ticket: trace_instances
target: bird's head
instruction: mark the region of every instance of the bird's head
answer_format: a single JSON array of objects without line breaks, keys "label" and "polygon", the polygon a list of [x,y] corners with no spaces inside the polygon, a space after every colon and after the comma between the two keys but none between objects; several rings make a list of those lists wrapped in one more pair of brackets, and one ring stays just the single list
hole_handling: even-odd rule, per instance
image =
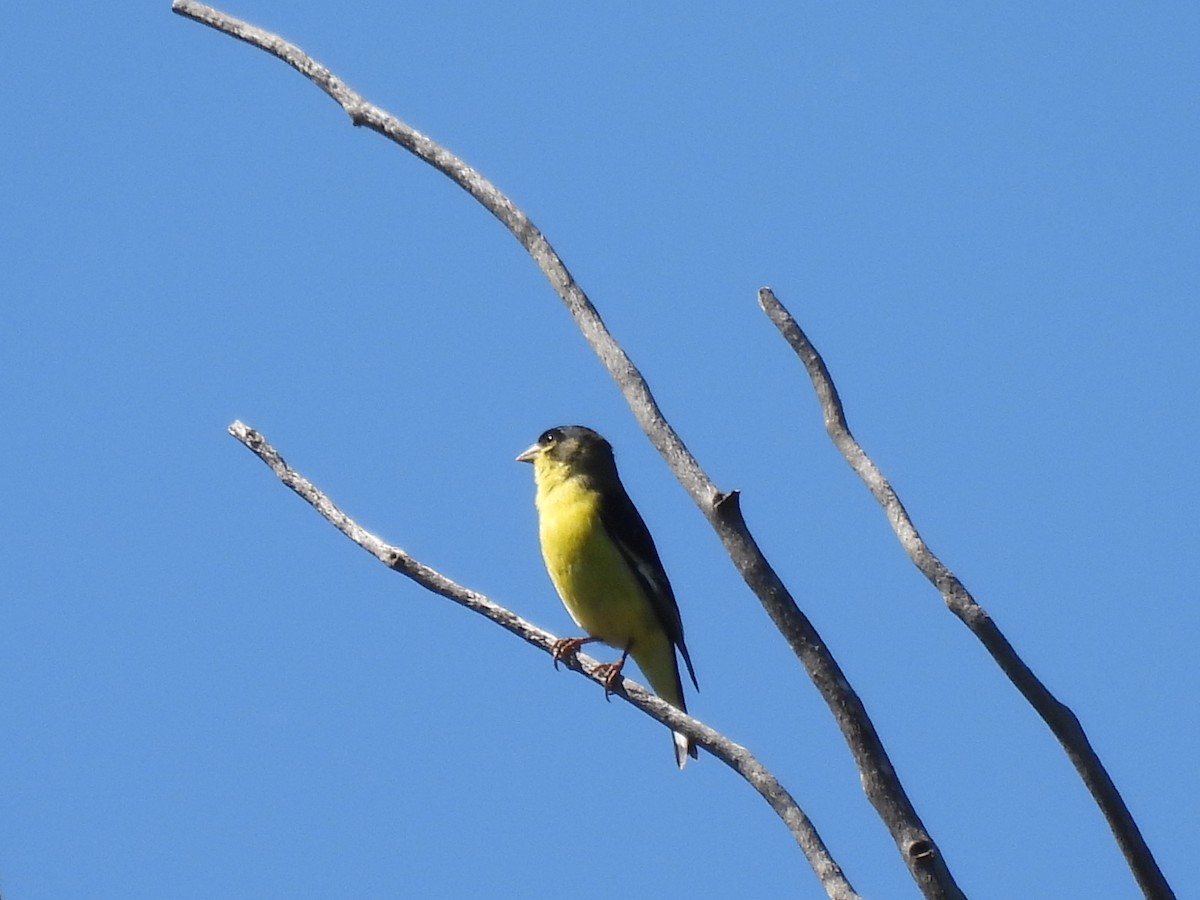
[{"label": "bird's head", "polygon": [[608,441],[592,429],[578,425],[566,425],[552,428],[542,433],[536,442],[516,457],[517,461],[534,463],[535,470],[563,469],[572,474],[594,474],[608,471],[615,468],[612,448]]}]

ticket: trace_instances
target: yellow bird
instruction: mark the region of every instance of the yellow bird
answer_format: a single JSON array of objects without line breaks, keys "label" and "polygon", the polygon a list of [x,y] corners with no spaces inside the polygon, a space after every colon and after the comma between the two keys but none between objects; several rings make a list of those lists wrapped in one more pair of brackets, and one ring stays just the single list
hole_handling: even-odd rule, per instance
[{"label": "yellow bird", "polygon": [[[587,637],[558,640],[552,651],[556,663],[586,643],[600,641],[623,651],[619,661],[605,665],[606,693],[616,687],[626,658],[631,655],[657,695],[685,713],[686,709],[676,651],[677,647],[694,685],[699,688],[686,646],[678,606],[650,533],[619,479],[611,445],[596,431],[575,425],[551,428],[515,459],[534,464],[540,544],[547,571],[566,609]],[[688,756],[697,757],[696,747],[685,735],[673,733],[676,760],[682,770]]]}]

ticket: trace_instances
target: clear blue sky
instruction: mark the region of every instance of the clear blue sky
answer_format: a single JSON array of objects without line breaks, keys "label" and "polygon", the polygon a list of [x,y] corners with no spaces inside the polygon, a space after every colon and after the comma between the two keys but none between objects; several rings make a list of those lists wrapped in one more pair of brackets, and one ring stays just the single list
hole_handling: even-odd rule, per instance
[{"label": "clear blue sky", "polygon": [[[664,729],[491,625],[395,576],[332,530],[224,431],[242,417],[367,528],[553,631],[571,633],[537,555],[531,472],[512,458],[549,425],[581,421],[607,434],[675,583],[701,688],[694,713],[760,755],[804,806],[859,891],[877,898],[917,896],[887,834],[870,809],[829,712],[633,419],[539,272],[503,228],[450,182],[373,133],[354,129],[334,104],[278,60],[170,13],[167,0],[123,6],[16,4],[6,11],[0,286],[5,531],[0,615],[0,890],[5,898],[822,896],[791,838],[758,796],[710,756],[677,773]],[[297,42],[367,97],[454,149],[509,193],[546,233],[643,371],[679,432],[721,488],[741,488],[749,523],[862,696],[922,817],[971,898],[1139,896],[1102,819],[1053,738],[901,552],[876,505],[826,439],[806,375],[754,303],[756,288],[771,284],[827,357],[859,437],[890,477],[933,548],[976,594],[1036,672],[1077,713],[1180,896],[1200,896],[1197,468],[1200,314],[1200,10],[1193,4],[818,6],[774,2],[735,12],[716,4],[321,4],[251,0],[224,8]]]}]

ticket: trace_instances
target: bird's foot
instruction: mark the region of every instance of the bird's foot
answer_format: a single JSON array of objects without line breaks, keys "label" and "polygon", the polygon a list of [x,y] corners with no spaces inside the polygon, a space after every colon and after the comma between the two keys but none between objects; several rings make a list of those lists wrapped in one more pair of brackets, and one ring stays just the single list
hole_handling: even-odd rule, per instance
[{"label": "bird's foot", "polygon": [[583,645],[597,640],[590,637],[576,637],[574,638],[562,638],[555,640],[551,647],[552,659],[556,670],[560,661],[574,656]]},{"label": "bird's foot", "polygon": [[594,673],[602,679],[605,691],[605,699],[608,700],[611,694],[616,693],[618,687],[621,680],[621,674],[626,657],[624,654],[619,660],[611,663],[602,663],[595,668]]}]

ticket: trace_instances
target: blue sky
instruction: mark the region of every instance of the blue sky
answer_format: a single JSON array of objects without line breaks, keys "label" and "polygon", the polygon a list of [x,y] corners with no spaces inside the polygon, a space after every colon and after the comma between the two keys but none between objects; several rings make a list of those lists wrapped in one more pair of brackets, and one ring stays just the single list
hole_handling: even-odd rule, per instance
[{"label": "blue sky", "polygon": [[[267,55],[178,17],[162,2],[113,8],[17,4],[6,16],[0,263],[5,587],[0,594],[0,890],[6,898],[511,896],[822,896],[790,836],[757,796],[710,756],[677,773],[665,730],[491,625],[395,576],[332,530],[224,431],[242,417],[366,528],[549,629],[571,632],[537,555],[530,471],[512,458],[549,425],[579,421],[607,434],[675,585],[701,687],[693,712],[758,754],[804,806],[859,892],[875,897],[916,896],[888,835],[871,811],[832,718],[532,263],[499,224],[444,178],[347,118],[313,86]],[[223,8],[295,41],[367,97],[456,151],[510,194],[546,233],[646,376],[668,417],[720,487],[740,489],[752,529],[860,693],[920,814],[972,898],[1138,896],[1108,830],[1054,739],[902,554],[873,500],[827,441],[804,370],[755,305],[756,288],[771,284],[826,356],[857,436],[889,476],[931,546],[982,602],[1036,672],[1077,713],[1180,897],[1200,895],[1196,547],[1200,196],[1200,15],[1193,4],[968,7],[761,4],[748,11],[703,4],[317,4],[258,1]]]}]

